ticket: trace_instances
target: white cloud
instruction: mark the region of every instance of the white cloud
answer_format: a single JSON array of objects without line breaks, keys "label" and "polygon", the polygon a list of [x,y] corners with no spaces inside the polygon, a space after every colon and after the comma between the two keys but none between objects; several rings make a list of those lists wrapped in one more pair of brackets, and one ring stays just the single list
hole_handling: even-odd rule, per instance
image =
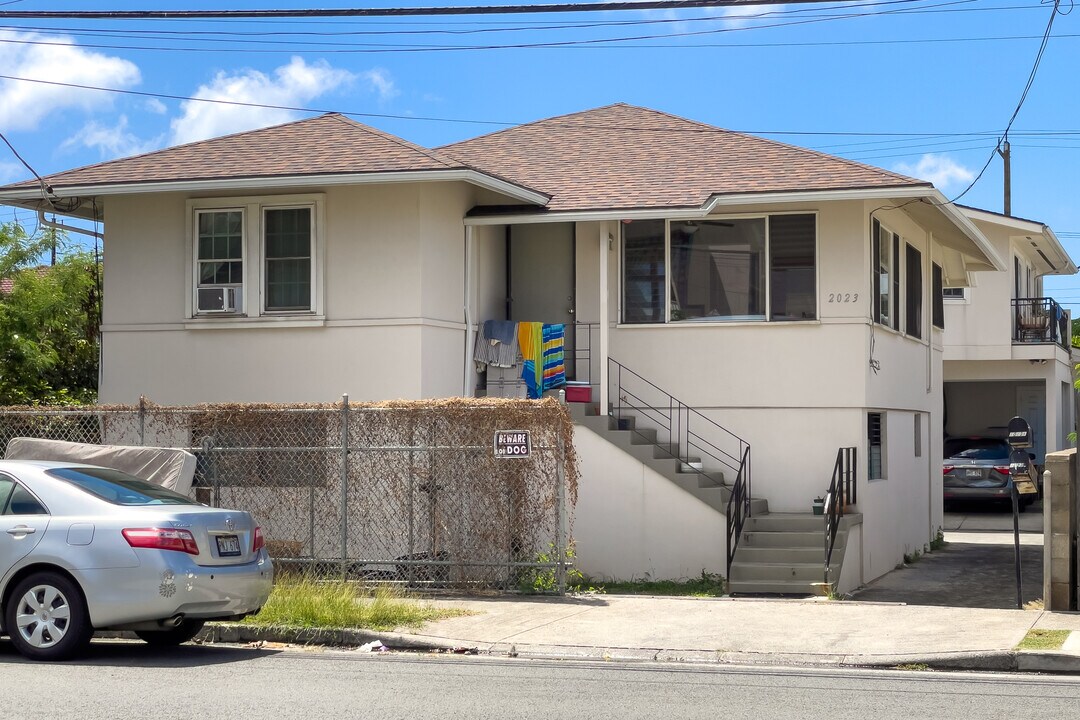
[{"label": "white cloud", "polygon": [[148,111],[155,114],[165,114],[168,109],[164,103],[156,98],[148,98],[144,104],[144,108]]},{"label": "white cloud", "polygon": [[371,87],[378,95],[381,102],[385,102],[395,97],[400,94],[396,88],[395,84],[388,71],[382,68],[375,68],[361,73],[361,77],[368,82]]},{"label": "white cloud", "polygon": [[975,176],[974,172],[945,155],[935,154],[925,154],[915,163],[898,163],[893,168],[896,172],[930,182],[940,190],[951,185],[970,182]]},{"label": "white cloud", "polygon": [[[347,71],[334,68],[324,61],[309,64],[299,57],[293,57],[289,64],[276,68],[271,75],[252,69],[242,70],[232,73],[218,72],[210,82],[199,87],[192,97],[196,98],[286,106],[300,106],[353,80],[354,76]],[[179,144],[291,121],[298,117],[297,113],[289,110],[189,101],[181,103],[182,114],[171,122],[172,142]]]},{"label": "white cloud", "polygon": [[[71,38],[5,31],[0,32],[0,67],[11,76],[124,89],[138,84],[141,78],[138,66],[124,59],[82,49]],[[111,107],[114,95],[109,93],[14,80],[0,80],[0,126],[6,130],[28,130],[36,128],[40,121],[52,113],[75,109],[90,111]],[[30,42],[47,42],[55,44],[44,45],[26,44]]]},{"label": "white cloud", "polygon": [[61,151],[79,147],[83,147],[97,150],[103,160],[143,153],[158,148],[160,140],[142,140],[128,129],[128,119],[126,115],[121,115],[116,125],[110,126],[92,120],[73,136],[64,141],[60,147]]},{"label": "white cloud", "polygon": [[8,162],[0,162],[0,184],[4,184],[24,178],[25,175],[27,177],[31,174],[20,164]]}]

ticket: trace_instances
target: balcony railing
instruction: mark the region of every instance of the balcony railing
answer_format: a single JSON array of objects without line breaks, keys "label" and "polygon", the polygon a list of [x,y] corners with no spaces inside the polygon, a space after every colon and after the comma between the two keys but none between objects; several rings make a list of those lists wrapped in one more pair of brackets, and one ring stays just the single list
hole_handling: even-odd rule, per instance
[{"label": "balcony railing", "polygon": [[1071,325],[1069,313],[1051,298],[1018,298],[1012,300],[1013,318],[1013,344],[1041,344],[1054,343],[1069,351],[1071,343]]}]

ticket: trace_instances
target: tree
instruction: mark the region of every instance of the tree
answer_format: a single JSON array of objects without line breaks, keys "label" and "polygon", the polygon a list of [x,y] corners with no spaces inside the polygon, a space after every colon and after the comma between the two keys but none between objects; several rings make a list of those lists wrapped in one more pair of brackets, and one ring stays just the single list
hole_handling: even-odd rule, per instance
[{"label": "tree", "polygon": [[[0,279],[11,288],[0,296],[0,405],[59,404],[90,404],[96,400],[99,354],[100,294],[98,288],[99,262],[93,253],[67,244],[65,236],[51,229],[31,236],[18,224],[2,224],[0,228]],[[38,259],[50,256],[56,247],[56,264],[41,266]]]}]

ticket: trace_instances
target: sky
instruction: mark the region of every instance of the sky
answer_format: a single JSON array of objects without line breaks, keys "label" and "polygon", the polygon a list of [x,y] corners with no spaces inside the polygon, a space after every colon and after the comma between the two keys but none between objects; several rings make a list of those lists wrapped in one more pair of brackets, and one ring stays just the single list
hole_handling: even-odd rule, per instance
[{"label": "sky", "polygon": [[[1023,93],[1055,5],[1037,0],[863,0],[691,10],[640,10],[553,14],[287,20],[45,20],[0,18],[0,74],[25,80],[0,79],[0,131],[40,175],[335,110],[424,146],[439,146],[516,124],[619,102],[645,106],[722,127],[808,147],[931,181],[952,199],[985,172],[959,202],[997,212],[1002,211],[1002,162],[993,152]],[[1011,128],[1013,214],[1052,226],[1075,261],[1080,258],[1080,14],[1063,2],[1031,87]],[[423,7],[439,5],[510,4],[488,0],[295,0],[111,1],[0,0],[0,11]],[[1046,291],[1080,315],[1080,276],[1046,279]],[[0,184],[29,178],[29,172],[0,144]],[[193,97],[305,108],[311,112],[192,102]],[[30,82],[26,79],[135,91],[144,95],[111,93]],[[2,207],[0,221],[34,222],[32,214]]]}]

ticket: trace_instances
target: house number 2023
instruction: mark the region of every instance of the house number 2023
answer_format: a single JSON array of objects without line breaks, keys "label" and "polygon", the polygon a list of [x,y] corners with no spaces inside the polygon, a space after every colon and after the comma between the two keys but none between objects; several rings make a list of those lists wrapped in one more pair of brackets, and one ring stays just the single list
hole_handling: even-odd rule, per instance
[{"label": "house number 2023", "polygon": [[828,303],[847,303],[858,302],[859,294],[857,293],[828,293]]}]

